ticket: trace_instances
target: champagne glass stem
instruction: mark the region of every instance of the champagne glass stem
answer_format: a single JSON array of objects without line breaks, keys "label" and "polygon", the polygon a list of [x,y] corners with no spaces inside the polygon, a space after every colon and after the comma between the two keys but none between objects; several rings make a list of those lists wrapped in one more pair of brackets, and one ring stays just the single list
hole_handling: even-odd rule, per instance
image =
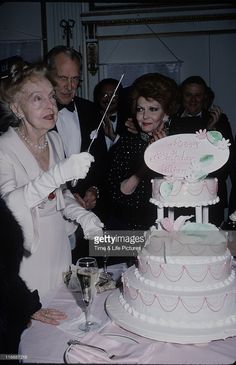
[{"label": "champagne glass stem", "polygon": [[89,325],[89,319],[90,309],[90,305],[85,304],[85,313],[84,311],[85,315],[85,332],[88,332],[90,330]]},{"label": "champagne glass stem", "polygon": [[103,269],[104,273],[107,274],[107,259],[108,259],[106,255],[104,258],[104,262]]},{"label": "champagne glass stem", "polygon": [[103,263],[103,273],[105,277],[110,278],[112,277],[112,273],[110,272],[108,272],[107,267],[107,261],[109,257],[110,256],[104,256]]}]

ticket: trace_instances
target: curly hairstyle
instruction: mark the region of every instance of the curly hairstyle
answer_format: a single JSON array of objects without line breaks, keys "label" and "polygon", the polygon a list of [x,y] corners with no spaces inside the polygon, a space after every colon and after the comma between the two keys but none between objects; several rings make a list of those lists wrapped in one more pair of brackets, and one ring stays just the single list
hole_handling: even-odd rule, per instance
[{"label": "curly hairstyle", "polygon": [[179,105],[179,97],[178,86],[176,82],[172,79],[164,75],[157,73],[148,73],[141,76],[135,80],[131,87],[130,95],[131,97],[131,107],[133,115],[135,115],[136,111],[137,102],[138,98],[142,96],[146,99],[154,99],[160,103],[165,113],[170,116],[176,113]]},{"label": "curly hairstyle", "polygon": [[4,76],[4,78],[0,79],[0,132],[5,132],[10,125],[14,127],[19,125],[20,121],[10,108],[10,104],[14,102],[17,95],[22,89],[22,88],[27,81],[32,80],[38,79],[43,77],[47,77],[47,67],[42,63],[30,64],[22,60],[11,66],[8,72],[8,75]]}]

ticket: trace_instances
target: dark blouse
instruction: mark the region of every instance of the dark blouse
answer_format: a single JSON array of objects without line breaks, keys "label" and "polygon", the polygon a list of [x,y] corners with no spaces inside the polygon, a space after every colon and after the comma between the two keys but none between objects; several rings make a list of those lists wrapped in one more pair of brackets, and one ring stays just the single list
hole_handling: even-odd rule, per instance
[{"label": "dark blouse", "polygon": [[[128,133],[120,137],[117,143],[113,145],[109,152],[109,164],[107,180],[108,206],[109,214],[106,226],[109,229],[145,230],[155,223],[156,215],[156,207],[149,202],[152,192],[151,179],[158,174],[151,170],[145,165],[144,158],[144,153],[149,143],[148,138],[142,138],[140,134],[136,135]],[[141,180],[136,189],[132,194],[128,195],[123,194],[120,189],[120,183],[134,174],[138,174],[140,176]]]}]

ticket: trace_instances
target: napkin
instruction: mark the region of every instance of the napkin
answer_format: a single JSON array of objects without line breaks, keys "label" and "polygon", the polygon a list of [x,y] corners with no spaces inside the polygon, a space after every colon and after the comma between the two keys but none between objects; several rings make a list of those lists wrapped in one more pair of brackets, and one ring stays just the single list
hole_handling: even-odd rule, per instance
[{"label": "napkin", "polygon": [[109,274],[104,274],[106,273],[101,272],[99,276],[99,278],[95,286],[97,293],[101,293],[107,290],[111,290],[116,288],[116,283]]},{"label": "napkin", "polygon": [[[69,290],[74,291],[81,291],[80,285],[77,277],[77,273],[78,267],[75,265],[71,264],[68,272],[64,272],[63,275],[63,280]],[[101,271],[100,270],[99,276],[97,282],[95,286],[97,293],[100,293],[107,290],[115,289],[116,287],[116,281],[110,276],[105,274]]]},{"label": "napkin", "polygon": [[143,364],[150,363],[153,359],[153,353],[155,346],[154,342],[150,344],[144,343],[128,343],[120,342],[116,340],[110,338],[99,333],[90,333],[83,337],[82,342],[90,345],[97,346],[106,350],[106,353],[98,349],[77,344],[70,347],[67,352],[67,358],[68,362],[73,363],[80,363],[101,364],[99,363],[118,364],[120,363],[125,364]]},{"label": "napkin", "polygon": [[77,271],[78,267],[76,267],[76,265],[71,264],[69,270],[69,271],[63,273],[63,280],[69,290],[74,291],[81,291],[79,282],[77,278]]},{"label": "napkin", "polygon": [[[63,331],[68,333],[75,337],[80,337],[84,336],[87,332],[82,331],[79,329],[79,325],[85,322],[85,314],[82,312],[80,316],[78,317],[63,321],[56,327]],[[89,319],[91,322],[95,322],[99,325],[98,326],[97,330],[100,330],[109,322],[109,318],[105,321],[101,321],[97,318],[91,314],[90,313]],[[93,332],[96,331],[96,330],[93,330]]]}]

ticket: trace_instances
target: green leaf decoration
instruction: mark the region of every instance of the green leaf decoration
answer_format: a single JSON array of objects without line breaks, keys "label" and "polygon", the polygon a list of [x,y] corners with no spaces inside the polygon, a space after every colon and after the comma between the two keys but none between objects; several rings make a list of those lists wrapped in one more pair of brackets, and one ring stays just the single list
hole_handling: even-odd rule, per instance
[{"label": "green leaf decoration", "polygon": [[208,165],[213,162],[214,158],[215,157],[211,154],[206,154],[208,155],[203,155],[200,159],[199,161],[200,163],[205,165],[208,164]]},{"label": "green leaf decoration", "polygon": [[218,142],[222,140],[223,137],[221,133],[217,131],[211,131],[207,132],[207,138],[211,144],[212,143],[214,145],[218,143]]},{"label": "green leaf decoration", "polygon": [[160,193],[163,198],[167,198],[171,193],[173,188],[173,184],[168,182],[163,182],[160,186]]},{"label": "green leaf decoration", "polygon": [[194,176],[196,180],[200,181],[204,180],[207,176],[206,172],[202,171],[199,171],[195,173]]}]

